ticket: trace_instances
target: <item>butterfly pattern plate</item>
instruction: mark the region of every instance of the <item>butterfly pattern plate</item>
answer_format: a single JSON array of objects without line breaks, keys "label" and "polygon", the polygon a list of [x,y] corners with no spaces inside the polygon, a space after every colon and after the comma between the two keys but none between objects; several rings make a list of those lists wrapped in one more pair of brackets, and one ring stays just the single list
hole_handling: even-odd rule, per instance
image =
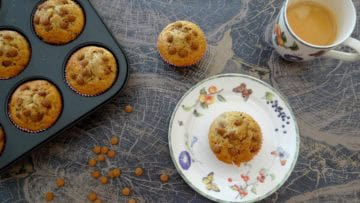
[{"label": "butterfly pattern plate", "polygon": [[[269,85],[253,77],[239,74],[224,74],[211,77],[199,83],[193,87],[181,98],[172,115],[169,128],[169,146],[172,159],[178,171],[185,181],[196,191],[209,199],[220,202],[252,202],[261,200],[275,192],[287,179],[293,170],[299,151],[299,130],[293,112],[283,96]],[[211,123],[218,116],[227,111],[235,111],[244,112],[252,116],[262,129],[263,143],[259,152],[250,162],[240,164],[240,167],[219,161],[209,147],[208,134]]]}]

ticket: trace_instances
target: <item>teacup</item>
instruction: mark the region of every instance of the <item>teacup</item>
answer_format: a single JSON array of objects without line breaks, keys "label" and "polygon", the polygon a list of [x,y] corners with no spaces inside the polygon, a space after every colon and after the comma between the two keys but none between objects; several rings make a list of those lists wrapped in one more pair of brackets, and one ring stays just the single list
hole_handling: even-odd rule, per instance
[{"label": "teacup", "polygon": [[[274,24],[274,28],[272,36],[272,43],[277,52],[286,60],[298,62],[311,60],[321,56],[333,58],[346,61],[355,61],[360,60],[360,41],[351,37],[350,37],[356,25],[356,11],[353,2],[350,0],[286,0],[280,11],[280,12]],[[300,1],[308,1],[321,4],[325,6],[334,13],[337,21],[337,35],[335,41],[329,45],[323,46],[311,44],[305,41],[295,34],[295,32],[290,27],[287,16],[287,10],[289,6]],[[355,50],[358,53],[345,52],[333,50],[340,45],[347,46]]]}]

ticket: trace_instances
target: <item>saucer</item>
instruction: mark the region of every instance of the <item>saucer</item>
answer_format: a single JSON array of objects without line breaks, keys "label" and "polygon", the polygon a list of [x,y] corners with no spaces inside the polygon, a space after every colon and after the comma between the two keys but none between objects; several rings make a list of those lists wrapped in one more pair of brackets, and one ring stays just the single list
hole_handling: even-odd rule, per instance
[{"label": "saucer", "polygon": [[[189,186],[197,192],[210,200],[221,202],[252,202],[261,200],[272,194],[283,185],[290,175],[295,165],[299,151],[299,130],[293,113],[284,96],[265,82],[250,76],[239,74],[223,74],[208,78],[192,87],[181,99],[173,112],[169,128],[169,146],[172,159],[179,173]],[[215,155],[210,148],[208,138],[209,128],[214,119],[223,113],[231,111],[244,112],[251,116],[259,125],[262,131],[263,141],[261,149],[253,159],[246,163],[242,163],[239,167],[235,165],[225,163],[217,159]]]}]

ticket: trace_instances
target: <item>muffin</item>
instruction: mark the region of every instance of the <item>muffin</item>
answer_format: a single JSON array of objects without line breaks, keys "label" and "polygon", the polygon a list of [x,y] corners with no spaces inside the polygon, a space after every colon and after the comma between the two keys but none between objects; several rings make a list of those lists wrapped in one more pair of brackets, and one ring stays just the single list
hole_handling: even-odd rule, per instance
[{"label": "muffin", "polygon": [[4,149],[5,145],[5,134],[1,126],[0,127],[0,155],[1,155]]},{"label": "muffin", "polygon": [[33,80],[25,83],[21,85],[15,90],[10,99],[8,108],[9,114],[10,119],[17,127],[27,132],[39,132],[45,130],[49,128],[56,122],[60,115],[62,110],[62,99],[60,93],[56,87],[48,81],[44,80]]},{"label": "muffin", "polygon": [[104,48],[95,46],[88,46],[80,49],[73,54],[68,61],[66,66],[65,73],[66,80],[70,87],[76,92],[82,95],[87,96],[96,96],[108,90],[112,86],[116,79],[117,75],[117,64],[116,60],[114,56],[111,52]]},{"label": "muffin", "polygon": [[203,56],[206,51],[207,46],[207,42],[204,34],[200,27],[195,24],[191,22],[185,21],[177,21],[166,26],[160,34],[158,40],[157,45],[159,52],[161,56],[166,62],[175,66],[183,67],[192,65],[198,62]]},{"label": "muffin", "polygon": [[85,18],[84,13],[81,7],[76,3],[72,0],[48,0],[38,6],[33,18],[33,23],[36,34],[41,38],[44,42],[52,44],[65,44],[73,40],[79,36],[83,29],[85,24]]},{"label": "muffin", "polygon": [[219,160],[229,164],[234,164],[238,166],[242,163],[250,161],[259,151],[261,147],[262,141],[262,136],[260,127],[252,117],[244,113],[240,112],[226,112],[217,117],[213,122],[210,127],[208,136],[211,149]]},{"label": "muffin", "polygon": [[31,53],[31,49],[29,43],[22,35],[15,31],[7,30],[0,30],[0,79],[8,79],[17,75],[28,65],[30,58]]}]

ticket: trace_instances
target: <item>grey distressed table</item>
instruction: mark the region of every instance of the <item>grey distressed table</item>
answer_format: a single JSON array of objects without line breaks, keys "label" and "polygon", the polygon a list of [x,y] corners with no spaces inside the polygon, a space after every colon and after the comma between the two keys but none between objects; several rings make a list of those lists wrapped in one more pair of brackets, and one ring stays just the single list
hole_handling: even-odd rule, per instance
[{"label": "grey distressed table", "polygon": [[[269,83],[286,95],[296,114],[301,133],[301,142],[300,155],[294,171],[288,181],[274,194],[267,198],[264,202],[360,202],[360,63],[345,63],[337,60],[321,59],[309,63],[293,64],[280,59],[268,42],[271,29],[269,25],[276,16],[281,5],[282,0],[107,0],[103,1],[91,0],[94,5],[127,54],[130,66],[130,80],[121,95],[55,140],[32,153],[28,158],[16,165],[0,176],[0,202],[44,202],[43,195],[47,190],[55,191],[56,202],[85,202],[89,190],[95,190],[105,202],[124,202],[128,200],[118,193],[123,186],[129,186],[135,189],[132,196],[140,202],[204,202],[208,201],[189,188],[177,173],[169,155],[167,138],[170,116],[177,102],[185,91],[199,81],[211,75],[230,72],[243,73],[255,76]],[[209,49],[204,60],[196,66],[183,70],[178,70],[166,64],[160,59],[155,46],[157,36],[165,25],[179,19],[185,19],[193,21],[200,25],[206,33],[209,44]],[[121,144],[115,148],[119,155],[113,161],[104,163],[103,168],[109,168],[115,165],[120,166],[123,171],[121,178],[105,186],[100,186],[89,174],[91,170],[86,166],[87,159],[93,154],[88,150],[95,144],[105,145],[113,133],[121,138]],[[63,189],[55,189],[54,182],[57,177],[65,177],[66,185]],[[169,173],[171,179],[168,184],[160,184],[159,173]],[[138,165],[146,169],[143,177],[134,177],[133,171]],[[128,114],[122,110],[127,103],[134,107],[134,113]],[[352,36],[360,38],[359,25]],[[360,14],[360,0],[354,0],[358,11]]]}]

